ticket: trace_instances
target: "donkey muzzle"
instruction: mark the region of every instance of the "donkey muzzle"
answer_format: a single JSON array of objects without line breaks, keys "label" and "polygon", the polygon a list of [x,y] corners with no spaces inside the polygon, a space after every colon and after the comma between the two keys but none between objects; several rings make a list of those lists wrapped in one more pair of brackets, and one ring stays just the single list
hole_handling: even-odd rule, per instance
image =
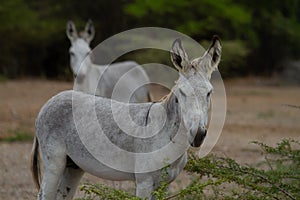
[{"label": "donkey muzzle", "polygon": [[207,134],[207,130],[206,128],[204,129],[199,127],[198,129],[195,137],[194,140],[191,145],[193,147],[200,147],[204,140]]}]

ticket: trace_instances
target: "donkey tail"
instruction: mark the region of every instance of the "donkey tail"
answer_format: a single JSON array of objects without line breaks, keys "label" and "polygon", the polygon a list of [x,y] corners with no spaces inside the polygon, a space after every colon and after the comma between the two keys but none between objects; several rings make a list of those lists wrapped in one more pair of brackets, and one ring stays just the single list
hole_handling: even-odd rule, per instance
[{"label": "donkey tail", "polygon": [[31,155],[31,168],[32,176],[38,190],[40,189],[41,172],[40,168],[39,151],[39,144],[36,136],[35,135],[34,140]]}]

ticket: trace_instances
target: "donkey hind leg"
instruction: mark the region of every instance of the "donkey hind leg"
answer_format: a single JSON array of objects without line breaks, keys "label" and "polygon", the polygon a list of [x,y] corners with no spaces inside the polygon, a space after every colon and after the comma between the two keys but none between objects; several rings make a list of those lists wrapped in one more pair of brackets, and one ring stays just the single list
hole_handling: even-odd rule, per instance
[{"label": "donkey hind leg", "polygon": [[156,198],[151,194],[154,189],[154,185],[153,178],[150,176],[136,175],[136,196],[140,197],[140,198],[144,199],[146,198],[147,200],[151,199],[151,200]]},{"label": "donkey hind leg", "polygon": [[67,166],[64,171],[63,176],[59,185],[58,190],[58,195],[57,199],[70,200],[72,199],[76,191],[77,185],[78,187],[79,182],[82,177],[84,173],[84,171],[80,168],[68,157],[67,158]]},{"label": "donkey hind leg", "polygon": [[56,150],[51,149],[47,149],[47,153],[46,151],[44,155],[42,152],[43,166],[43,175],[41,187],[38,196],[38,200],[56,200],[57,198],[57,191],[59,182],[64,172],[66,164],[66,155],[64,150],[59,148],[54,149]]}]

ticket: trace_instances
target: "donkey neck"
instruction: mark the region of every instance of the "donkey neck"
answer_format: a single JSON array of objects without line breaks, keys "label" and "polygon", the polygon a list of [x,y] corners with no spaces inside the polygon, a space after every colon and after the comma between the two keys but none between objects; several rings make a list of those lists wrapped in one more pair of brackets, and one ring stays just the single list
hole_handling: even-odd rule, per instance
[{"label": "donkey neck", "polygon": [[172,89],[171,88],[171,92],[162,99],[162,103],[164,106],[167,114],[175,114],[176,116],[176,117],[180,118],[180,112],[179,99],[180,95],[178,91],[179,89],[179,84],[182,80],[182,77],[178,77],[180,78],[176,81],[175,87],[174,85]]},{"label": "donkey neck", "polygon": [[175,93],[174,94],[174,89],[172,89],[172,90],[165,98],[162,102],[163,106],[164,105],[167,115],[173,115],[175,114],[178,118],[179,112],[179,108],[178,99]]},{"label": "donkey neck", "polygon": [[[170,93],[162,100],[162,104],[165,109],[167,120],[166,122],[167,124],[166,128],[171,127],[172,127],[178,130],[179,128],[180,123],[181,119],[180,114],[180,108],[178,99],[175,93],[175,88],[178,86],[174,86]],[[173,134],[171,133],[170,137],[174,137],[174,136],[176,133]]]},{"label": "donkey neck", "polygon": [[[185,85],[190,83],[189,82],[185,77],[180,76],[178,80],[176,81],[176,85],[173,87],[171,91],[162,101],[163,104],[167,114],[167,118],[173,119],[170,121],[173,121],[175,126],[179,128],[179,126],[183,119],[185,115],[182,112],[182,110],[181,105],[186,108],[188,109],[193,109],[193,107],[186,106],[183,104],[186,104],[185,100],[184,100],[182,92],[181,93],[179,88],[187,86]],[[186,127],[184,126],[185,129],[189,129],[189,127]],[[190,86],[189,84],[187,88],[191,87]],[[184,110],[187,111],[186,109]]]}]

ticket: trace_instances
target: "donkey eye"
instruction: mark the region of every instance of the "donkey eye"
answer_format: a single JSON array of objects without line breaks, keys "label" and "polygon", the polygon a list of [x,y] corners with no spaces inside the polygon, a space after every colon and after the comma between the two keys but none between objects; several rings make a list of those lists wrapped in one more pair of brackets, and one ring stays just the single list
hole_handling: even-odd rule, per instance
[{"label": "donkey eye", "polygon": [[211,96],[212,90],[208,92],[207,94],[207,98],[209,101],[210,96]]},{"label": "donkey eye", "polygon": [[75,56],[75,53],[74,52],[70,52],[70,56]]}]

